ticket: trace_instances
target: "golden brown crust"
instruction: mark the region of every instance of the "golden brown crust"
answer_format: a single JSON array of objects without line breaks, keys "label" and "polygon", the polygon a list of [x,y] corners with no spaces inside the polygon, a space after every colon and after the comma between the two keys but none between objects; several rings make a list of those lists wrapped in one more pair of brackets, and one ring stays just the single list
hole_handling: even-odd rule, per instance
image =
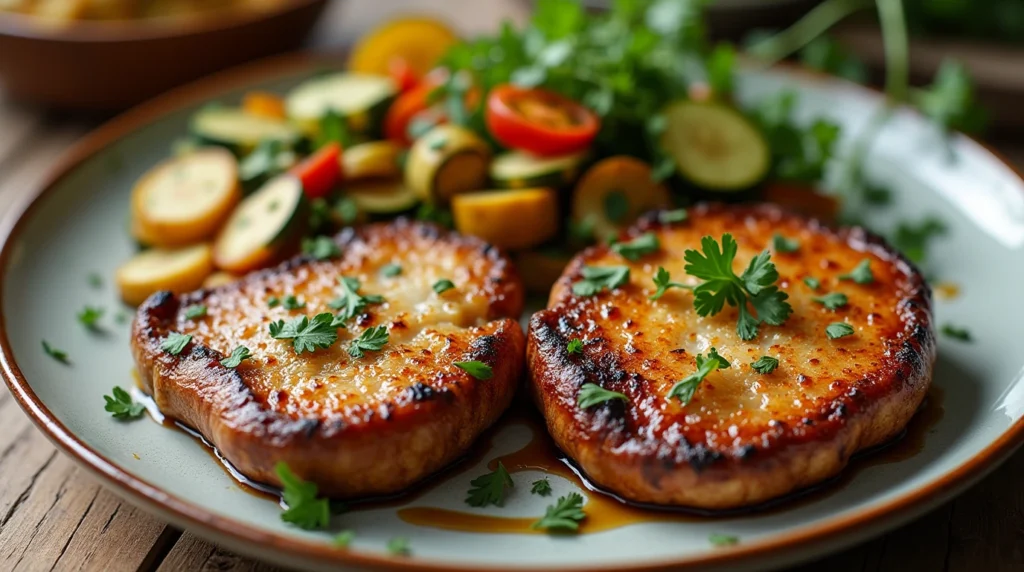
[{"label": "golden brown crust", "polygon": [[[661,251],[632,264],[600,245],[583,252],[570,264],[552,292],[548,309],[532,316],[527,349],[532,393],[542,409],[555,442],[597,483],[633,501],[714,509],[730,509],[758,504],[819,482],[841,471],[853,453],[898,436],[918,407],[930,383],[935,348],[929,289],[915,267],[877,237],[857,228],[836,230],[772,206],[701,205],[690,210],[689,221],[665,225],[650,216],[628,232],[625,239],[649,231],[659,234]],[[725,231],[733,234],[740,246],[735,269],[739,273],[753,255],[769,246],[774,233],[800,238],[801,250],[794,254],[772,254],[780,273],[779,286],[788,294],[795,314],[781,327],[763,325],[758,339],[741,343],[735,333],[736,309],[728,308],[715,317],[701,318],[694,314],[690,292],[675,288],[656,302],[647,299],[654,289],[650,276],[662,265],[679,281],[688,279],[682,267],[684,249],[699,248],[699,237],[709,234],[718,240]],[[632,276],[627,286],[589,298],[576,297],[571,290],[584,265],[629,264]],[[710,374],[687,406],[667,397],[671,386],[696,369],[693,357],[715,345],[733,367]],[[588,382],[628,395],[628,402],[614,401],[582,411],[576,404],[579,387]],[[864,258],[869,258],[876,282],[864,285],[837,279]],[[831,290],[846,293],[850,304],[833,312],[810,298]],[[823,328],[834,321],[847,321],[857,330],[854,336],[828,341]],[[764,353],[780,358],[781,366],[768,376],[754,372],[749,364]],[[585,341],[583,354],[569,356],[565,346],[574,337]],[[821,280],[822,288],[816,293],[801,281],[809,275]]]},{"label": "golden brown crust", "polygon": [[[456,459],[509,406],[522,370],[525,339],[516,319],[523,309],[522,283],[504,255],[480,241],[424,224],[399,221],[344,231],[335,239],[344,254],[336,260],[320,261],[299,258],[223,287],[177,296],[165,292],[154,295],[141,306],[133,326],[132,349],[144,385],[164,413],[198,429],[245,475],[258,481],[278,484],[273,465],[284,460],[296,474],[317,483],[324,494],[342,498],[396,493]],[[338,332],[340,340],[328,349],[296,355],[289,341],[269,338],[268,323],[331,310],[326,303],[336,295],[338,276],[360,277],[360,294],[382,294],[387,302],[371,306]],[[363,328],[387,324],[392,340],[380,351],[352,359],[344,349]],[[193,340],[178,357],[162,352],[159,345],[170,330],[193,335]],[[453,363],[476,360],[492,366],[493,378],[478,381]],[[246,345],[255,355],[234,370],[219,363],[236,345]],[[307,304],[301,311],[267,307],[267,298],[295,294]],[[443,273],[457,288],[438,296],[429,287]],[[378,269],[391,262],[404,262],[402,276],[382,278]],[[184,318],[185,307],[205,303],[208,315],[195,321]]]}]

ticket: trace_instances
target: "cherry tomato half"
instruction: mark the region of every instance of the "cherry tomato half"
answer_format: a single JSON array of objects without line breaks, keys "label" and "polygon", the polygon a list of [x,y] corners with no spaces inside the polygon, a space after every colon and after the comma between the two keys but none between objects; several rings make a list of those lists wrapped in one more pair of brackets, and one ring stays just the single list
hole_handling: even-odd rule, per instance
[{"label": "cherry tomato half", "polygon": [[440,70],[431,73],[426,76],[414,87],[398,96],[388,110],[384,120],[384,133],[386,138],[406,146],[412,143],[407,133],[409,124],[416,115],[428,109],[430,105],[428,101],[430,94],[447,80],[447,72]]},{"label": "cherry tomato half", "polygon": [[388,74],[395,82],[400,93],[405,93],[416,87],[421,82],[421,77],[404,58],[394,57],[388,62]]},{"label": "cherry tomato half", "polygon": [[493,137],[505,146],[530,152],[539,155],[563,155],[583,150],[589,146],[599,130],[600,122],[596,114],[580,104],[556,93],[536,88],[525,88],[507,84],[493,88],[488,96],[485,117],[486,124]]}]

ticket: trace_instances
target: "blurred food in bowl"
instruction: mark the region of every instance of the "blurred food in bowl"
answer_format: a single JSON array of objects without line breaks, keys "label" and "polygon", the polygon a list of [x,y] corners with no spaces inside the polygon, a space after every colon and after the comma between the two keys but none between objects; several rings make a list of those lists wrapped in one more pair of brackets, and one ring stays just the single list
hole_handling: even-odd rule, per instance
[{"label": "blurred food in bowl", "polygon": [[287,0],[0,0],[0,11],[31,15],[57,23],[78,20],[117,20],[141,18],[158,18],[207,14],[226,9],[273,9],[287,3]]}]

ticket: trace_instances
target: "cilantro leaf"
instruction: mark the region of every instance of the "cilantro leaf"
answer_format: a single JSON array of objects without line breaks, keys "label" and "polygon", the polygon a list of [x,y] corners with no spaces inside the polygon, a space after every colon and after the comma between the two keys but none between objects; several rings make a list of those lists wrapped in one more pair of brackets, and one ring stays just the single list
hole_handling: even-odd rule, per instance
[{"label": "cilantro leaf", "polygon": [[116,419],[123,420],[135,419],[141,416],[145,410],[144,404],[134,402],[128,392],[116,385],[112,390],[113,396],[105,395],[103,396],[106,403],[104,409],[108,412]]},{"label": "cilantro leaf", "polygon": [[329,302],[328,306],[336,310],[341,310],[338,316],[339,320],[343,322],[362,313],[368,305],[383,303],[384,299],[380,296],[376,295],[361,295],[357,293],[361,286],[359,280],[349,277],[339,277],[338,280],[342,290],[341,296]]},{"label": "cilantro leaf", "polygon": [[735,545],[739,543],[739,538],[735,536],[715,533],[709,535],[708,539],[711,544],[717,547],[722,547]]},{"label": "cilantro leaf", "polygon": [[965,328],[946,323],[941,328],[941,333],[946,336],[964,342],[972,342],[973,339],[969,331]]},{"label": "cilantro leaf", "polygon": [[595,295],[603,289],[613,290],[629,282],[630,270],[628,266],[604,266],[600,267],[590,266],[584,266],[581,272],[582,279],[574,283],[572,288],[575,295],[586,297]]},{"label": "cilantro leaf", "polygon": [[440,279],[433,284],[432,289],[438,294],[440,294],[456,287],[451,280],[445,279]]},{"label": "cilantro leaf", "polygon": [[870,259],[863,259],[851,272],[839,275],[839,279],[842,280],[852,281],[858,284],[871,284],[874,280],[874,276],[870,266]]},{"label": "cilantro leaf", "polygon": [[283,308],[290,311],[292,310],[296,310],[305,308],[306,303],[301,301],[294,295],[289,295],[284,298],[283,303]]},{"label": "cilantro leaf", "polygon": [[572,493],[559,498],[556,503],[547,507],[545,515],[530,526],[535,529],[574,531],[579,529],[579,522],[586,518],[586,514],[582,509],[584,501],[582,496],[577,493]]},{"label": "cilantro leaf", "polygon": [[613,400],[618,399],[624,401],[628,401],[627,396],[621,393],[607,390],[594,383],[585,383],[580,389],[577,398],[577,405],[582,409],[586,409]]},{"label": "cilantro leaf", "polygon": [[179,355],[184,348],[192,341],[192,335],[185,335],[173,331],[168,333],[168,336],[162,341],[160,346],[163,351],[173,355]]},{"label": "cilantro leaf", "polygon": [[268,307],[273,308],[281,304],[281,299],[275,296],[273,296],[267,299],[267,303]]},{"label": "cilantro leaf", "polygon": [[822,304],[829,310],[835,310],[845,306],[848,304],[848,298],[844,293],[834,292],[817,297],[813,297],[812,301]]},{"label": "cilantro leaf", "polygon": [[582,340],[578,339],[571,339],[567,344],[567,354],[579,354],[583,352],[583,344]]},{"label": "cilantro leaf", "polygon": [[482,507],[491,504],[498,506],[503,506],[507,489],[514,487],[513,480],[501,462],[499,461],[496,469],[471,481],[471,487],[465,500],[468,505],[475,507]]},{"label": "cilantro leaf", "polygon": [[796,239],[791,239],[787,238],[781,234],[777,233],[773,236],[772,242],[774,251],[778,253],[792,253],[798,251],[800,247],[800,242]]},{"label": "cilantro leaf", "polygon": [[305,481],[294,474],[284,462],[278,462],[275,466],[275,472],[282,484],[282,498],[287,507],[281,514],[281,520],[307,530],[322,529],[328,526],[330,518],[329,501],[324,498],[318,498],[318,486],[314,483]]},{"label": "cilantro leaf", "polygon": [[829,339],[836,339],[852,335],[856,332],[852,326],[844,322],[835,322],[830,324],[826,328],[826,334]]},{"label": "cilantro leaf", "polygon": [[313,352],[319,349],[327,349],[336,342],[338,337],[336,328],[333,324],[334,315],[327,313],[321,313],[310,319],[306,316],[300,316],[288,322],[281,320],[271,323],[269,327],[271,336],[276,339],[291,339],[296,353],[301,354],[306,351]]},{"label": "cilantro leaf", "polygon": [[66,352],[50,345],[46,340],[42,340],[42,347],[45,353],[54,359],[66,365],[70,364],[69,358]]},{"label": "cilantro leaf", "polygon": [[892,241],[894,246],[913,262],[920,264],[925,261],[928,246],[933,238],[946,234],[948,229],[944,222],[934,217],[929,217],[917,223],[902,222],[898,225]]},{"label": "cilantro leaf", "polygon": [[78,320],[82,325],[91,330],[96,330],[98,327],[98,320],[104,315],[104,311],[102,308],[89,306],[85,306],[77,315]]},{"label": "cilantro leaf", "polygon": [[326,260],[337,257],[341,255],[341,251],[337,244],[329,237],[325,236],[318,236],[314,238],[304,238],[302,242],[302,253],[316,260]]},{"label": "cilantro leaf", "polygon": [[389,333],[386,325],[381,325],[366,329],[362,331],[358,338],[352,341],[347,350],[350,356],[357,358],[364,357],[366,351],[379,351],[389,341]]},{"label": "cilantro leaf", "polygon": [[803,279],[803,281],[807,286],[813,290],[820,289],[821,284],[819,279],[809,276]]},{"label": "cilantro leaf", "polygon": [[242,361],[251,357],[250,350],[244,346],[237,346],[232,352],[230,356],[220,361],[220,364],[229,368],[235,368],[239,366]]},{"label": "cilantro leaf", "polygon": [[332,545],[338,548],[347,548],[355,538],[355,532],[351,530],[343,530],[334,536],[331,541]]},{"label": "cilantro leaf", "polygon": [[766,355],[761,357],[751,363],[751,368],[755,371],[762,374],[770,374],[779,366],[779,359]]},{"label": "cilantro leaf", "polygon": [[676,282],[670,281],[670,273],[660,266],[653,277],[653,281],[657,289],[649,298],[651,300],[656,300],[663,296],[668,289],[675,288],[693,289],[692,287]]},{"label": "cilantro leaf", "polygon": [[207,306],[200,304],[192,305],[185,308],[184,315],[185,319],[194,320],[206,316],[208,311]]},{"label": "cilantro leaf", "polygon": [[540,496],[551,496],[552,490],[549,480],[547,477],[534,481],[531,488],[531,493]]},{"label": "cilantro leaf", "polygon": [[683,405],[687,405],[691,400],[699,384],[712,372],[719,369],[723,369],[731,367],[730,363],[717,353],[716,349],[713,346],[709,351],[707,358],[704,358],[700,353],[696,357],[697,371],[678,382],[673,386],[669,393],[668,398],[676,398],[680,400]]},{"label": "cilantro leaf", "polygon": [[455,362],[454,365],[463,370],[473,377],[480,380],[490,380],[493,376],[493,372],[491,366],[479,361],[465,361],[463,362]]},{"label": "cilantro leaf", "polygon": [[656,235],[652,232],[648,232],[627,242],[622,242],[612,245],[611,250],[616,253],[631,261],[636,261],[649,254],[656,252],[660,249],[660,243]]},{"label": "cilantro leaf", "polygon": [[411,549],[408,537],[394,537],[389,539],[386,546],[387,551],[390,555],[399,556],[407,556],[411,555]]},{"label": "cilantro leaf", "polygon": [[389,278],[399,276],[402,272],[402,268],[399,264],[391,263],[393,264],[388,264],[381,267],[380,272],[381,275]]}]

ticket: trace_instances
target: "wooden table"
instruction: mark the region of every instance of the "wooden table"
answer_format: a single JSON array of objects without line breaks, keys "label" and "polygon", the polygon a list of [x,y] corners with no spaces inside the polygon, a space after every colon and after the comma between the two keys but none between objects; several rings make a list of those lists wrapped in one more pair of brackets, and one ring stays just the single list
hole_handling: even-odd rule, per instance
[{"label": "wooden table", "polygon": [[[48,443],[3,388],[0,392],[0,571],[73,570],[119,571],[238,570],[267,571],[277,568],[229,553],[187,532],[180,531],[120,501]],[[976,571],[1024,570],[1024,450],[971,490],[927,515],[887,535],[799,569],[803,571],[922,570]],[[8,209],[21,193],[37,184],[56,158],[100,120],[50,113],[6,100],[0,92],[0,211]],[[317,45],[338,45],[387,13],[420,9],[424,11],[441,3],[428,1],[354,0],[332,6],[313,39]],[[447,0],[444,4],[454,24],[466,33],[489,29],[502,15],[522,19],[526,6],[510,0]],[[1024,165],[1024,146],[1000,145],[1001,149],[1019,164]]]}]

